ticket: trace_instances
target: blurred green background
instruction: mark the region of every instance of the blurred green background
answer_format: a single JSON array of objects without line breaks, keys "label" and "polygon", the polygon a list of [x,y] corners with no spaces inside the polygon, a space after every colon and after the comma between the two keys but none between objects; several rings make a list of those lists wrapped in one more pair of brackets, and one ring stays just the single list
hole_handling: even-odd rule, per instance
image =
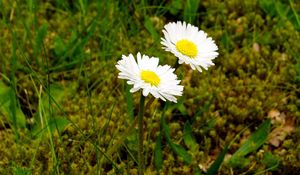
[{"label": "blurred green background", "polygon": [[[177,104],[172,104],[164,109],[161,101],[155,100],[147,109],[145,115],[145,154],[146,174],[296,174],[300,172],[300,98],[300,34],[300,2],[296,0],[185,0],[160,0],[148,1],[127,0],[121,1],[97,0],[0,0],[0,170],[0,174],[137,174],[137,132],[134,126],[138,107],[139,93],[133,94],[129,93],[130,88],[124,81],[117,79],[118,72],[114,66],[122,55],[141,53],[160,58],[160,64],[175,65],[177,59],[170,53],[164,51],[160,42],[163,26],[169,22],[186,21],[198,27],[215,40],[219,48],[219,56],[213,61],[216,65],[201,73],[191,70],[189,66],[180,66],[176,73],[182,81],[184,91]],[[147,97],[146,102],[152,99]]]}]

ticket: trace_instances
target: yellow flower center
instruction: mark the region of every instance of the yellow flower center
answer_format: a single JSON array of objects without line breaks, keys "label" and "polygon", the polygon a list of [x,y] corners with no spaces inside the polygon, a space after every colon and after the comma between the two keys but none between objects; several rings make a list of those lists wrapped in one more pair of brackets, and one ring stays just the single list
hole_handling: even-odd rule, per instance
[{"label": "yellow flower center", "polygon": [[197,46],[192,42],[188,40],[184,39],[180,40],[176,43],[176,49],[184,55],[185,55],[192,58],[196,57],[198,52]]},{"label": "yellow flower center", "polygon": [[160,78],[159,77],[155,72],[147,70],[142,70],[141,73],[141,79],[145,81],[147,83],[149,83],[154,86],[158,86],[160,82]]}]

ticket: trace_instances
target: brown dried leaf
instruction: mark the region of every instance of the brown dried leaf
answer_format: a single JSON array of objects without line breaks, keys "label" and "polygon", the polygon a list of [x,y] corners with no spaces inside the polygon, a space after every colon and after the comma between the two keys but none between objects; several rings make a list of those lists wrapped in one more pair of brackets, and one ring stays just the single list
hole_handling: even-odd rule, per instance
[{"label": "brown dried leaf", "polygon": [[207,160],[207,161],[201,164],[202,163],[198,164],[199,169],[200,169],[204,172],[206,173],[210,166],[213,164],[214,160],[210,159]]},{"label": "brown dried leaf", "polygon": [[204,172],[206,173],[208,170],[212,165],[217,158],[220,153],[218,149],[215,149],[211,152],[213,153],[209,155],[208,159],[206,159],[206,161],[202,163],[198,164],[199,169],[200,169]]},{"label": "brown dried leaf", "polygon": [[278,124],[283,125],[285,122],[285,117],[286,117],[284,113],[280,113],[277,109],[273,109],[268,112],[268,116],[267,117],[271,119],[271,123],[274,124]]},{"label": "brown dried leaf", "polygon": [[255,42],[254,44],[253,42],[253,50],[256,52],[260,52],[260,48],[259,44]]},{"label": "brown dried leaf", "polygon": [[280,115],[275,117],[275,118],[277,117],[281,119],[282,119],[282,125],[278,126],[277,128],[273,129],[269,136],[268,141],[270,144],[276,147],[278,147],[287,136],[293,132],[295,128],[294,125],[294,121],[292,117],[286,117],[285,114],[280,114]]}]

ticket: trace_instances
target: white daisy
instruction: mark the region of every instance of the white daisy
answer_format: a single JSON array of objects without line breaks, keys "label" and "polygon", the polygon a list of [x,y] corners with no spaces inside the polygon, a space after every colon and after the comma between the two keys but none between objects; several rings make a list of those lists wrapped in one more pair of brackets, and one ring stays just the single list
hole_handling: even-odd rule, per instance
[{"label": "white daisy", "polygon": [[197,69],[200,73],[202,71],[201,67],[205,69],[215,64],[211,61],[218,56],[218,51],[217,53],[218,48],[214,41],[211,37],[207,37],[207,35],[205,32],[190,24],[183,23],[179,21],[177,23],[173,22],[166,24],[163,31],[164,35],[164,38],[162,38],[161,44],[164,45],[164,49],[172,53],[179,58],[179,64],[185,63],[190,65],[193,70]]},{"label": "white daisy", "polygon": [[150,92],[155,98],[159,98],[163,100],[168,100],[173,102],[177,102],[176,96],[182,96],[183,86],[179,85],[180,81],[181,80],[177,80],[177,76],[173,73],[175,69],[170,67],[169,65],[163,65],[165,66],[158,65],[159,59],[155,57],[150,57],[146,55],[141,55],[139,52],[137,55],[137,63],[132,53],[128,56],[122,55],[122,59],[118,61],[117,66],[116,64],[117,69],[121,71],[117,77],[121,79],[126,79],[128,84],[133,85],[133,88],[129,91],[133,93],[142,88],[142,94],[146,97]]}]

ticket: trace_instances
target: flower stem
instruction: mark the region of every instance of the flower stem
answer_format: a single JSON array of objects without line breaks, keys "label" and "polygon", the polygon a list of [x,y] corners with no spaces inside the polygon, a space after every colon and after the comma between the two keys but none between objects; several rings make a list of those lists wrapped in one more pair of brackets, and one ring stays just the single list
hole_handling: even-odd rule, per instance
[{"label": "flower stem", "polygon": [[175,69],[174,73],[176,71],[179,66],[180,65],[178,59],[173,67]]},{"label": "flower stem", "polygon": [[141,92],[139,108],[138,119],[138,145],[138,173],[139,175],[143,175],[144,169],[144,165],[143,146],[143,122],[144,108],[145,98]]}]

